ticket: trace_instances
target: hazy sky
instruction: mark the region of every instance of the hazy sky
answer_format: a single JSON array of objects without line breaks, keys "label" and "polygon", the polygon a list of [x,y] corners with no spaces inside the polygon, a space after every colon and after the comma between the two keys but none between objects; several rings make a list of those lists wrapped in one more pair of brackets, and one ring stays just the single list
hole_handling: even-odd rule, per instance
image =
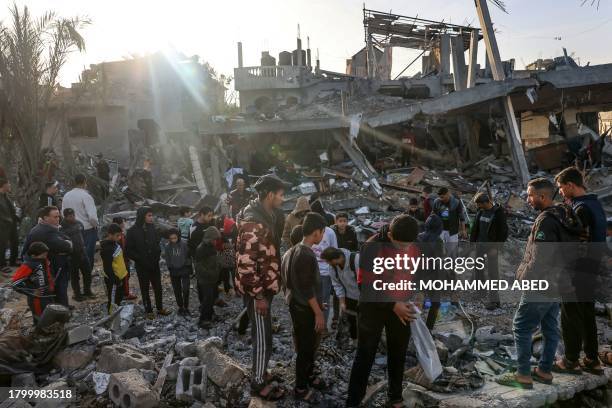
[{"label": "hazy sky", "polygon": [[[76,81],[81,71],[90,64],[121,59],[125,56],[174,48],[188,55],[196,54],[213,65],[219,72],[232,75],[237,62],[236,41],[242,41],[245,66],[259,65],[260,51],[267,50],[277,58],[280,51],[294,49],[298,23],[300,24],[304,48],[309,35],[312,50],[319,49],[322,69],[344,72],[346,59],[364,46],[362,15],[363,2],[355,0],[228,0],[220,1],[198,0],[149,1],[137,0],[18,0],[17,4],[29,6],[35,15],[51,8],[63,16],[85,15],[92,19],[92,25],[84,30],[87,48],[84,54],[75,53],[61,75],[62,85]],[[503,59],[515,58],[519,68],[536,59],[562,55],[562,46],[580,58],[581,64],[597,64],[611,62],[610,41],[612,37],[612,2],[603,0],[599,8],[580,5],[583,0],[506,0],[509,15],[490,5],[493,21],[498,32],[498,41]],[[479,25],[473,0],[372,0],[365,3],[368,8],[453,23]],[[397,73],[415,56],[415,52],[395,48],[393,73]],[[6,21],[9,8],[0,5],[0,19]],[[409,75],[421,69],[416,65]],[[484,53],[480,51],[479,58],[482,64]]]}]

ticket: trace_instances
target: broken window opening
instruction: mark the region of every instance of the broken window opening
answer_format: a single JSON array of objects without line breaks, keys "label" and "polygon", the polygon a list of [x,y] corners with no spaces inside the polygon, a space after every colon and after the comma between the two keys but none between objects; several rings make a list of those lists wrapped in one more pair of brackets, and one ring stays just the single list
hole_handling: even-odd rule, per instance
[{"label": "broken window opening", "polygon": [[68,123],[69,135],[72,138],[98,138],[97,117],[78,117],[68,119]]}]

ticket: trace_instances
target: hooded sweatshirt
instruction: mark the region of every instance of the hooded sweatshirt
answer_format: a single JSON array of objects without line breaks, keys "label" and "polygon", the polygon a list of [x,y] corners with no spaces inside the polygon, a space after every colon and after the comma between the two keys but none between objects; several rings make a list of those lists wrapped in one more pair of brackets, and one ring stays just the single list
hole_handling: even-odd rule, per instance
[{"label": "hooded sweatshirt", "polygon": [[164,257],[171,276],[184,276],[189,274],[191,263],[191,259],[189,256],[189,252],[187,242],[179,236],[177,242],[175,243],[168,241],[164,248]]},{"label": "hooded sweatshirt", "polygon": [[197,247],[195,254],[195,268],[197,281],[201,284],[216,284],[219,279],[219,273],[220,269],[219,265],[219,261],[215,244],[216,241],[222,237],[217,227],[211,226],[204,231],[201,243]]},{"label": "hooded sweatshirt", "polygon": [[449,235],[454,235],[458,233],[460,223],[464,222],[464,210],[463,205],[460,200],[453,196],[451,196],[449,202],[445,203],[438,197],[434,202],[432,212],[439,216],[443,222],[444,230],[449,231]]},{"label": "hooded sweatshirt", "polygon": [[[554,245],[550,243],[565,243],[578,242],[580,235],[583,230],[581,222],[570,207],[564,204],[556,204],[541,211],[533,225],[527,243],[522,261],[517,269],[516,280],[530,280],[547,278],[552,290],[557,289],[564,292],[570,288],[565,285],[571,280],[569,278],[575,269],[576,265],[576,259],[571,249],[575,245]],[[558,289],[552,286],[558,284]]]},{"label": "hooded sweatshirt", "polygon": [[290,235],[293,229],[294,228],[302,223],[304,218],[304,215],[311,210],[307,197],[302,196],[297,199],[296,204],[294,209],[287,217],[285,221],[284,226],[282,237],[282,241],[285,245],[290,243]]},{"label": "hooded sweatshirt", "polygon": [[39,318],[47,305],[54,303],[54,295],[55,291],[54,280],[52,277],[50,262],[46,259],[42,260],[33,258],[26,256],[21,266],[17,269],[12,277],[12,288],[19,293],[25,294],[28,298],[28,303],[35,318]]},{"label": "hooded sweatshirt", "polygon": [[127,231],[126,240],[126,250],[128,258],[134,260],[136,267],[147,268],[153,268],[158,266],[161,253],[160,243],[161,239],[160,235],[153,223],[149,224],[145,223],[145,215],[151,211],[151,207],[142,207],[137,210],[137,216],[134,225]]},{"label": "hooded sweatshirt", "polygon": [[280,263],[279,249],[275,243],[280,240],[276,238],[276,216],[266,211],[259,200],[254,200],[237,215],[238,230],[237,245],[237,289],[241,292],[255,296],[260,293],[265,294],[276,294],[279,289],[278,279]]}]

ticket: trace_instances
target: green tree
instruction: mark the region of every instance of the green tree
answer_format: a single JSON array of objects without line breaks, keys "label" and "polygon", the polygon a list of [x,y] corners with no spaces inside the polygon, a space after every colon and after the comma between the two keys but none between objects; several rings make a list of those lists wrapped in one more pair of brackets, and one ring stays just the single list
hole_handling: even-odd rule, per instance
[{"label": "green tree", "polygon": [[33,214],[37,206],[37,197],[45,180],[40,175],[44,158],[42,151],[42,137],[45,127],[50,102],[58,87],[57,79],[60,71],[73,51],[84,51],[85,43],[80,33],[84,26],[90,23],[88,19],[78,17],[68,18],[59,17],[51,10],[36,18],[32,16],[27,7],[20,8],[14,3],[10,8],[9,20],[0,24],[0,108],[2,135],[9,140],[2,143],[8,154],[18,165],[11,173],[13,180],[17,179],[16,199],[25,214]]}]

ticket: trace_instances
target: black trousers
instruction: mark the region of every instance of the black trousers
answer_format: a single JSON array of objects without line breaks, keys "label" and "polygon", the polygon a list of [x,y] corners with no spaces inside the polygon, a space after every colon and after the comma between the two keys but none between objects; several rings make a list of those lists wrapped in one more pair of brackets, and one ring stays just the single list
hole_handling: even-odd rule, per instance
[{"label": "black trousers", "polygon": [[161,272],[158,264],[151,266],[135,265],[140,288],[144,308],[146,313],[152,312],[152,308],[150,296],[150,286],[153,286],[156,308],[159,312],[163,307],[161,279]]},{"label": "black trousers", "polygon": [[231,287],[230,281],[232,278],[232,269],[230,268],[221,268],[220,271],[220,279],[218,283],[222,283],[225,293],[228,293]]},{"label": "black trousers", "polygon": [[[485,268],[481,270],[476,270],[476,279],[480,281],[493,280],[499,280],[499,248],[493,248],[493,244],[489,243],[487,244],[481,244],[486,247],[478,251],[477,256],[481,257],[486,254],[487,258],[486,259]],[[498,291],[489,291],[487,294],[487,301],[500,303],[499,293]]]},{"label": "black trousers", "polygon": [[359,322],[358,345],[349,380],[347,404],[348,407],[357,407],[365,395],[369,377],[381,337],[383,328],[386,332],[387,346],[388,395],[389,402],[402,402],[402,384],[406,353],[410,337],[410,326],[404,325],[393,311],[391,303],[363,303],[359,303]]},{"label": "black trousers", "polygon": [[16,263],[18,256],[18,238],[17,225],[13,224],[8,226],[2,225],[2,229],[4,229],[0,231],[0,267],[3,267],[7,265],[5,255],[6,257],[6,250],[9,249],[10,251],[9,262],[12,266]]},{"label": "black trousers", "polygon": [[349,331],[351,339],[357,339],[358,331],[358,307],[359,303],[358,300],[351,299],[349,298],[345,298],[347,314],[346,315],[349,326]]},{"label": "black trousers", "polygon": [[248,313],[251,325],[251,336],[253,348],[252,361],[252,373],[251,389],[255,392],[259,392],[265,385],[264,377],[272,351],[272,335],[271,316],[272,310],[271,306],[272,300],[272,296],[266,296],[269,305],[268,312],[265,316],[260,315],[256,310],[255,305],[256,301],[255,298],[249,295],[245,295]]},{"label": "black trousers", "polygon": [[561,304],[561,320],[562,336],[565,347],[565,357],[572,362],[578,361],[580,354],[582,349],[589,360],[594,360],[598,358],[598,341],[594,302],[565,302]]},{"label": "black trousers", "polygon": [[296,374],[295,387],[302,390],[307,388],[310,380],[313,375],[315,354],[318,342],[317,339],[317,334],[315,330],[315,316],[310,306],[300,305],[292,301],[289,306],[289,309],[293,325],[294,342],[296,351]]},{"label": "black trousers", "polygon": [[200,311],[200,321],[212,321],[214,314],[214,303],[217,298],[218,292],[217,283],[198,281],[197,285],[200,304],[199,313]]},{"label": "black trousers", "polygon": [[[92,280],[90,263],[85,253],[72,255],[70,263],[70,279],[72,288],[74,295],[87,294],[91,294],[91,284]],[[83,291],[81,291],[80,284],[80,273],[83,277]]]},{"label": "black trousers", "polygon": [[187,273],[187,275],[177,276],[171,276],[171,282],[173,290],[177,305],[181,309],[188,309],[189,302],[190,284],[190,277]]},{"label": "black trousers", "polygon": [[119,306],[124,296],[124,285],[123,280],[115,279],[114,281],[108,278],[104,278],[106,288],[107,300],[107,310],[110,314],[112,311],[112,304]]}]

